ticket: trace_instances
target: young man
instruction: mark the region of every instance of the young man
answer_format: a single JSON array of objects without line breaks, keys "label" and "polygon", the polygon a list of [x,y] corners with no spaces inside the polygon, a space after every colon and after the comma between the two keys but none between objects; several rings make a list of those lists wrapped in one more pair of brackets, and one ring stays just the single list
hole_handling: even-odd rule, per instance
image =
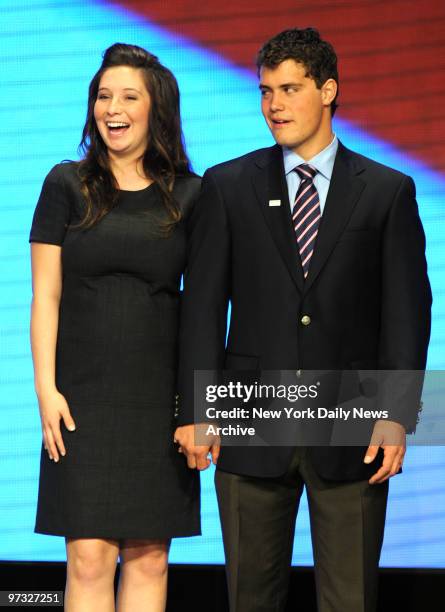
[{"label": "young man", "polygon": [[[212,168],[205,173],[201,196],[191,219],[188,272],[186,276],[181,325],[180,418],[175,437],[191,468],[206,469],[209,449],[216,463],[219,446],[195,446],[193,431],[193,370],[227,369],[295,370],[297,378],[302,370],[424,370],[430,331],[431,296],[424,253],[425,241],[415,198],[413,179],[350,151],[341,144],[331,129],[338,88],[337,58],[331,45],[321,39],[316,29],[288,29],[265,43],[258,56],[262,112],[277,144]],[[383,537],[389,478],[400,470],[405,452],[405,429],[413,428],[412,418],[402,412],[397,422],[390,422],[391,436],[383,426],[377,443],[367,447],[223,447],[217,464],[216,483],[225,548],[231,612],[268,612],[284,610],[298,503],[304,486],[308,494],[319,612],[372,612],[376,605],[378,563]],[[229,337],[225,347],[227,306],[230,299],[232,307]]]}]

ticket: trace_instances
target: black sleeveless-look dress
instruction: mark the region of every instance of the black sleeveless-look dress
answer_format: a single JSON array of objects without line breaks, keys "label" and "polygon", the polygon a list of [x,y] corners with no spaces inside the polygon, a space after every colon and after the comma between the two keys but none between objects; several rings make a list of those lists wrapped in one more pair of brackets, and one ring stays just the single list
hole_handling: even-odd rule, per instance
[{"label": "black sleeveless-look dress", "polygon": [[139,191],[120,191],[118,204],[91,229],[68,228],[83,218],[85,204],[80,189],[76,162],[57,164],[46,177],[33,219],[29,241],[61,245],[63,277],[56,352],[56,385],[67,401],[76,425],[75,432],[68,432],[61,420],[61,428],[67,452],[57,463],[51,461],[42,446],[36,527],[35,532],[76,538],[157,539],[200,534],[199,501],[199,473],[189,469],[173,444],[180,282],[186,259],[185,223],[200,189],[200,178],[193,176],[176,178],[174,193],[183,213],[183,219],[168,238],[159,234],[159,221],[165,215],[158,186],[154,184]]}]

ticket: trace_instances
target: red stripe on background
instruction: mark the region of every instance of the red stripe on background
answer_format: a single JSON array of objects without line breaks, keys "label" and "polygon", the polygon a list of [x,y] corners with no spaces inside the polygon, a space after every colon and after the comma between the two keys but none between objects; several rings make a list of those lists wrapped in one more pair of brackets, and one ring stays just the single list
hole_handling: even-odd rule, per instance
[{"label": "red stripe on background", "polygon": [[445,171],[445,147],[441,144],[445,136],[442,102],[445,85],[445,0],[359,0],[326,2],[319,0],[304,1],[292,0],[254,0],[247,2],[236,0],[207,0],[201,3],[194,0],[121,0],[118,4],[146,16],[152,22],[177,33],[193,39],[199,44],[220,53],[236,64],[254,69],[254,59],[259,46],[271,36],[285,28],[314,26],[319,29],[323,37],[332,42],[338,53],[340,77],[340,116],[389,141],[413,155],[419,157],[438,170]]}]

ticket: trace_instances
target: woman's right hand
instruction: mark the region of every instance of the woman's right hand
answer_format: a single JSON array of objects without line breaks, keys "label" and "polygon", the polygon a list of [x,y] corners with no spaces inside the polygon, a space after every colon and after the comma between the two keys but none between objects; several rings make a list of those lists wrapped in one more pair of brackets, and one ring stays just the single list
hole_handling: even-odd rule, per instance
[{"label": "woman's right hand", "polygon": [[65,456],[66,452],[60,428],[60,422],[62,418],[67,429],[70,431],[75,431],[75,424],[70,412],[68,404],[65,398],[56,388],[55,390],[42,393],[38,397],[42,428],[43,442],[45,450],[48,452],[49,458],[57,462],[59,461],[59,454]]}]

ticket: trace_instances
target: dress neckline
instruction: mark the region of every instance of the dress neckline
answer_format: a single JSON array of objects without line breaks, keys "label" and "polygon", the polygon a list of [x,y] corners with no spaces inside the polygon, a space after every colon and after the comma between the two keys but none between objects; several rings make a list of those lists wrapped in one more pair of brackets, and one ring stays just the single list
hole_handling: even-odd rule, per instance
[{"label": "dress neckline", "polygon": [[155,185],[155,181],[154,181],[147,186],[141,189],[133,190],[118,189],[120,190],[118,191],[123,194],[135,194],[142,193],[148,190],[154,185]]}]

